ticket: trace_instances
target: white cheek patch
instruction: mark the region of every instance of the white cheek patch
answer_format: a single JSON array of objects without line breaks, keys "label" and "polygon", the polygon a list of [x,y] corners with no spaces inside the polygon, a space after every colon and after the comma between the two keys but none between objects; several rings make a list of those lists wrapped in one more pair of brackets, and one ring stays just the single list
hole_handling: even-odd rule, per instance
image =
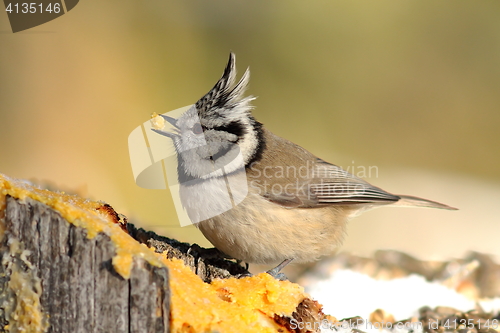
[{"label": "white cheek patch", "polygon": [[250,128],[252,129],[246,132],[242,139],[239,140],[238,144],[240,147],[241,151],[245,164],[245,165],[249,163],[252,157],[257,149],[259,145],[259,140],[255,131],[251,126]]}]

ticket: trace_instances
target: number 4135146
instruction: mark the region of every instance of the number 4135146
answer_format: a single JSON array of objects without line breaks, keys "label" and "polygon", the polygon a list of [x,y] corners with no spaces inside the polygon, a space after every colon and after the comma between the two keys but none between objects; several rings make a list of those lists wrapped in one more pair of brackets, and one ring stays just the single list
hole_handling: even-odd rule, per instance
[{"label": "number 4135146", "polygon": [[14,3],[16,4],[9,3],[6,8],[7,13],[22,13],[26,14],[33,13],[31,14],[38,13],[60,13],[61,9],[60,3],[50,3],[45,6],[41,3]]},{"label": "number 4135146", "polygon": [[486,320],[475,320],[471,318],[469,319],[452,319],[454,320],[447,319],[441,326],[447,329],[451,329],[455,330],[461,326],[471,329],[475,327],[478,329],[487,329],[492,328],[496,330],[499,326],[499,322],[498,319]]}]

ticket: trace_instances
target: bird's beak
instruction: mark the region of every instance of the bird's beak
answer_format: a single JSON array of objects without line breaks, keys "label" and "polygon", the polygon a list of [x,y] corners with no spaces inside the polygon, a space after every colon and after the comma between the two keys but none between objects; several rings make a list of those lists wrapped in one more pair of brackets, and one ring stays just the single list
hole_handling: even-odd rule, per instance
[{"label": "bird's beak", "polygon": [[179,128],[176,123],[177,123],[177,119],[164,115],[161,114],[160,116],[168,122],[173,126],[178,129],[179,129]]},{"label": "bird's beak", "polygon": [[174,131],[173,132],[169,132],[152,128],[151,130],[159,134],[170,138],[171,139],[175,139],[175,138],[180,136],[180,131],[179,133],[178,129],[174,129]]}]

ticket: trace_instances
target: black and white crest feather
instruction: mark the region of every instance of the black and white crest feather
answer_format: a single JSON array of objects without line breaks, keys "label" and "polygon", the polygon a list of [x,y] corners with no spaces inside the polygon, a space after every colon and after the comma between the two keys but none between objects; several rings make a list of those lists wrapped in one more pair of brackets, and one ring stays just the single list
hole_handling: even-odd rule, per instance
[{"label": "black and white crest feather", "polygon": [[217,116],[227,119],[239,119],[251,110],[250,102],[255,98],[251,96],[243,98],[243,94],[247,88],[250,76],[249,68],[246,70],[239,82],[235,85],[236,75],[235,56],[231,51],[229,60],[222,76],[211,90],[207,94],[197,101],[195,105],[201,119],[204,120],[212,119]]},{"label": "black and white crest feather", "polygon": [[251,114],[252,107],[250,102],[256,98],[252,96],[243,97],[250,79],[250,71],[247,69],[240,80],[236,83],[236,72],[235,55],[231,52],[222,76],[208,93],[195,103],[195,107],[198,113],[201,125],[207,130],[214,130],[234,134],[237,138],[236,142],[240,148],[244,158],[245,163],[248,164],[259,159],[265,146],[261,125]]}]

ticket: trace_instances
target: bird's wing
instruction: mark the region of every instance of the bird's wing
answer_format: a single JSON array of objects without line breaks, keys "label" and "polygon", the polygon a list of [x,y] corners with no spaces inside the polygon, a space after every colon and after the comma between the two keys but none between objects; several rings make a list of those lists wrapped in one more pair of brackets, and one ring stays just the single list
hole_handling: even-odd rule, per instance
[{"label": "bird's wing", "polygon": [[315,168],[315,175],[314,180],[310,185],[310,191],[315,194],[320,204],[335,204],[358,203],[387,203],[399,201],[400,197],[389,193],[379,188],[372,185],[337,166],[318,159]]},{"label": "bird's wing", "polygon": [[312,169],[312,173],[310,177],[299,179],[298,177],[296,184],[285,188],[280,191],[271,190],[264,195],[267,199],[280,205],[292,208],[308,208],[323,207],[327,205],[340,205],[371,204],[376,205],[393,203],[398,201],[400,197],[389,193],[351,174],[337,166],[326,162],[318,158]]}]

